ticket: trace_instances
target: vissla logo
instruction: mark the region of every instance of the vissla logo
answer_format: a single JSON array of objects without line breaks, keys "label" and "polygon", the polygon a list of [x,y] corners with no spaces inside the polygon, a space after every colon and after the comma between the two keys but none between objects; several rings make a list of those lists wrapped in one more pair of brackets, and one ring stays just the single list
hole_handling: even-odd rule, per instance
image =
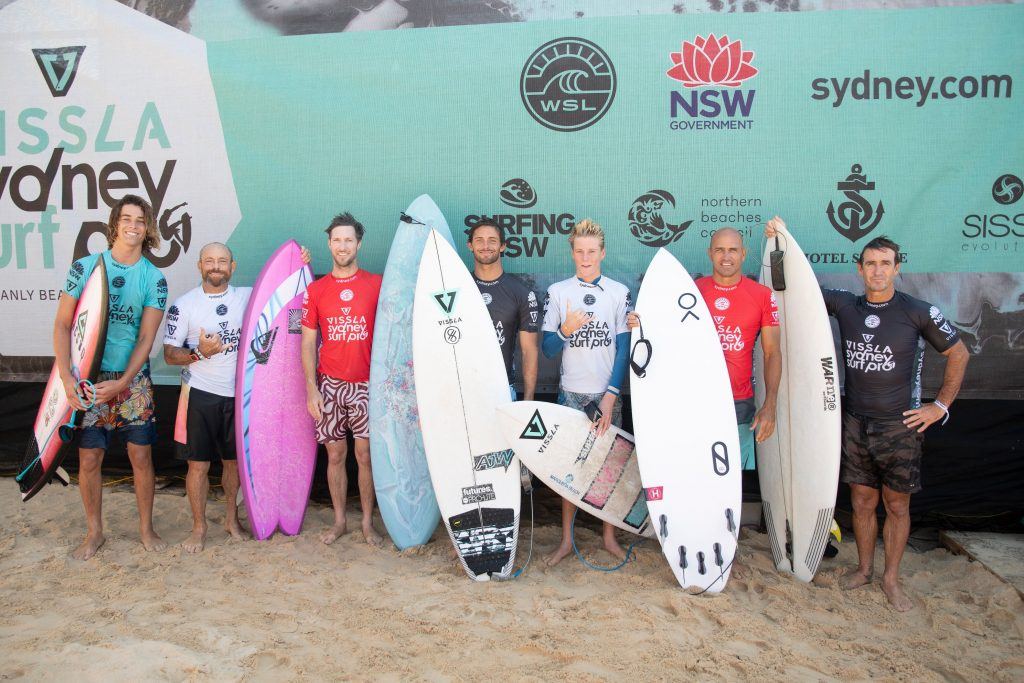
[{"label": "vissla logo", "polygon": [[67,94],[74,82],[85,46],[68,46],[70,47],[31,49],[45,82],[53,97],[62,97]]},{"label": "vissla logo", "polygon": [[995,201],[1002,205],[1008,205],[1016,203],[1024,193],[1024,182],[1018,177],[1012,174],[1004,174],[997,179],[993,185],[992,192],[992,196]]},{"label": "vissla logo", "polygon": [[226,332],[228,327],[229,323],[228,321],[221,321],[220,323],[219,321],[219,326],[222,332]]},{"label": "vissla logo", "polygon": [[826,213],[834,229],[853,243],[868,234],[876,228],[884,215],[884,206],[880,200],[874,208],[861,192],[875,190],[875,183],[867,180],[860,164],[853,164],[847,179],[837,182],[837,189],[845,194],[846,200],[835,207],[832,201],[829,202]]},{"label": "vissla logo", "polygon": [[577,37],[566,37],[550,41],[541,46],[529,57],[521,73],[520,90],[523,104],[532,117],[547,128],[558,131],[576,131],[591,126],[603,117],[613,102],[616,90],[616,76],[613,64],[607,54],[593,42]]},{"label": "vissla logo", "polygon": [[873,329],[877,328],[880,324],[880,318],[876,315],[871,314],[866,317],[864,323],[867,327]]},{"label": "vissla logo", "polygon": [[269,331],[253,339],[250,345],[250,349],[254,356],[256,363],[264,365],[269,361],[270,355],[276,338],[277,328],[275,327]]},{"label": "vissla logo", "polygon": [[675,208],[675,200],[672,194],[664,190],[650,190],[634,200],[627,215],[631,234],[643,244],[652,247],[661,247],[669,245],[681,238],[692,223],[692,219],[676,224],[667,223],[661,213],[666,204],[670,207]]},{"label": "vissla logo", "polygon": [[547,435],[548,431],[538,409],[536,410],[527,425],[524,429],[520,436],[521,439],[538,440],[543,440]]},{"label": "vissla logo", "polygon": [[866,343],[870,343],[873,339],[875,335],[871,334],[866,334],[862,333],[862,337]]},{"label": "vissla logo", "polygon": [[537,196],[534,190],[526,180],[519,178],[515,178],[507,181],[501,186],[499,197],[502,202],[511,207],[523,209],[533,207],[537,201]]},{"label": "vissla logo", "polygon": [[453,311],[458,289],[450,291],[440,292],[433,295],[434,300],[443,312],[450,315]]},{"label": "vissla logo", "polygon": [[[754,51],[743,51],[740,40],[730,40],[728,36],[711,34],[707,37],[697,36],[691,41],[683,41],[680,52],[669,52],[672,65],[666,73],[668,77],[681,83],[688,92],[672,91],[670,95],[671,129],[678,130],[719,128],[750,129],[753,123],[749,119],[756,90],[737,90],[746,81],[759,73],[752,63]],[[719,118],[723,113],[731,120],[723,121],[706,120]],[[709,86],[720,86],[716,89],[694,90]],[[677,120],[684,114],[693,120]]]}]

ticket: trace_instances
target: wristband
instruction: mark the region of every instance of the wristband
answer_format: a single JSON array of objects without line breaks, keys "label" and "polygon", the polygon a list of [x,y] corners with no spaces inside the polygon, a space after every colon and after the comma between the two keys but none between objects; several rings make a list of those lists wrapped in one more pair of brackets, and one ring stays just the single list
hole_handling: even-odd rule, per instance
[{"label": "wristband", "polygon": [[933,400],[933,404],[940,408],[945,413],[945,417],[940,424],[943,425],[948,421],[949,417],[949,410],[948,406],[937,399]]}]

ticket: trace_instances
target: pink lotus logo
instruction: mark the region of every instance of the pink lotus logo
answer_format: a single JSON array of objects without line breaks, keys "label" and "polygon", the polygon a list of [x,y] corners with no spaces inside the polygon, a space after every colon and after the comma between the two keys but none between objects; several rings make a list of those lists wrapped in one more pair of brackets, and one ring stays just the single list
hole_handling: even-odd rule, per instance
[{"label": "pink lotus logo", "polygon": [[692,42],[684,41],[680,52],[669,53],[674,66],[666,72],[669,77],[682,83],[684,87],[691,88],[713,85],[736,87],[757,74],[758,70],[750,64],[755,54],[751,51],[743,51],[739,40],[732,41],[725,35],[719,38],[712,34],[705,39],[698,35]]}]

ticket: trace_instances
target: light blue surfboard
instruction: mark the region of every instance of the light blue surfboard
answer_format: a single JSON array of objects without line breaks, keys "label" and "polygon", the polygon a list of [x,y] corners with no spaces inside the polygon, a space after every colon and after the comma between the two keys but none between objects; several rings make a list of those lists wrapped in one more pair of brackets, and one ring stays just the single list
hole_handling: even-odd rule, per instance
[{"label": "light blue surfboard", "polygon": [[399,223],[385,267],[375,322],[370,371],[369,410],[371,456],[374,484],[381,515],[391,538],[399,549],[422,545],[431,538],[439,522],[440,514],[430,477],[419,427],[413,368],[412,328],[414,295],[423,247],[432,228],[453,244],[449,227],[439,208],[429,196],[424,193],[412,203]]}]

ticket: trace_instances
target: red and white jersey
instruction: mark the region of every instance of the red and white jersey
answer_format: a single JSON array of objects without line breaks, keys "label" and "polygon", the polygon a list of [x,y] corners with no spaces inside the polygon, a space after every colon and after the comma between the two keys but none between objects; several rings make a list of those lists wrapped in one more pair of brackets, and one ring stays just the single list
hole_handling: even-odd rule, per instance
[{"label": "red and white jersey", "polygon": [[738,284],[726,287],[716,284],[711,276],[697,279],[696,284],[702,294],[714,320],[726,361],[734,399],[740,400],[754,397],[752,381],[754,347],[758,335],[763,327],[778,327],[779,317],[774,294],[769,288],[743,276]]},{"label": "red and white jersey", "polygon": [[369,374],[374,323],[382,279],[381,275],[359,270],[350,278],[336,278],[329,274],[313,282],[307,289],[303,304],[302,324],[307,328],[320,330],[321,338],[318,372],[333,378],[355,383],[368,381]]}]

